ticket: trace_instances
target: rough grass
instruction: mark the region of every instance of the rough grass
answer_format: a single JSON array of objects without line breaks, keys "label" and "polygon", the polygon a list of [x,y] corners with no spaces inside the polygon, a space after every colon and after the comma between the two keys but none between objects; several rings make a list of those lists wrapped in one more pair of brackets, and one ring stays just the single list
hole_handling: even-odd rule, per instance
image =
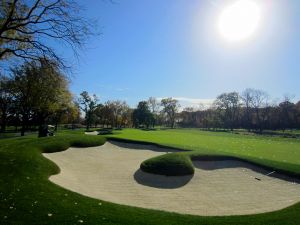
[{"label": "rough grass", "polygon": [[139,224],[150,225],[156,225],[169,224],[176,225],[180,224],[223,225],[298,225],[300,220],[300,203],[276,212],[254,215],[240,216],[202,217],[163,212],[119,205],[90,198],[81,195],[67,190],[52,183],[48,180],[48,176],[59,172],[59,168],[53,163],[42,156],[40,152],[47,151],[51,152],[62,150],[73,143],[86,146],[104,143],[105,139],[101,136],[88,137],[81,134],[62,132],[55,137],[40,139],[33,136],[29,136],[21,138],[13,138],[0,140],[0,224],[17,225],[61,225],[82,224],[97,225],[101,224],[110,225],[114,224],[127,225],[135,225]]}]

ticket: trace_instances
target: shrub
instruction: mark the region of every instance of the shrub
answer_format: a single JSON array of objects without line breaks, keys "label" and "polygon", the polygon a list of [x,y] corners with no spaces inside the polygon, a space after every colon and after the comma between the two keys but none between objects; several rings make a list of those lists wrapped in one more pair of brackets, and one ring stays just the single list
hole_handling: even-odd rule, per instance
[{"label": "shrub", "polygon": [[159,156],[149,159],[145,161],[140,165],[140,169],[145,172],[163,175],[170,176],[178,176],[189,175],[194,174],[194,168],[191,160],[190,157],[185,154],[179,153],[174,153],[170,154],[167,154]]}]

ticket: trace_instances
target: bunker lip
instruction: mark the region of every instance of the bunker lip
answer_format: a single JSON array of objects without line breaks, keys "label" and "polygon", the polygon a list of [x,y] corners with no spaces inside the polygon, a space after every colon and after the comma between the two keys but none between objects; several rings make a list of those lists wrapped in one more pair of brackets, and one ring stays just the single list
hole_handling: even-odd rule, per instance
[{"label": "bunker lip", "polygon": [[[162,149],[164,149],[165,151],[170,150],[168,151],[181,152],[190,152],[193,150],[186,149],[182,149],[165,145],[159,144],[153,142],[145,141],[140,141],[128,139],[126,139],[115,137],[107,137],[108,142],[115,143],[119,145],[125,144],[133,144],[133,146],[136,145],[143,145],[146,149],[148,146],[152,146]],[[127,145],[123,145],[125,146]]]},{"label": "bunker lip", "polygon": [[[221,155],[223,154],[217,155],[208,155],[204,154],[198,155],[195,151],[195,154],[192,154],[188,157],[190,157],[192,161],[213,161],[234,160],[243,162],[254,166],[263,168],[263,169],[272,171],[274,173],[267,175],[269,176],[281,179],[288,181],[294,181],[295,179],[295,182],[300,183],[300,174],[285,170],[265,165],[262,164],[257,162],[252,161],[249,159],[244,159],[239,157],[233,156]],[[167,150],[167,149],[171,150],[168,152],[193,152],[192,150],[186,149],[182,149],[174,147],[168,146],[146,141],[139,141],[133,140],[114,137],[107,137],[107,142],[123,147],[129,146],[129,148],[131,143],[133,147],[139,145],[146,149],[151,146],[154,147]]]},{"label": "bunker lip", "polygon": [[191,156],[191,159],[193,163],[196,168],[213,170],[216,169],[224,169],[229,167],[221,167],[220,164],[212,168],[205,168],[198,164],[195,165],[195,162],[200,161],[214,161],[219,162],[231,160],[229,161],[236,161],[235,166],[234,165],[230,165],[230,167],[237,167],[238,165],[243,164],[243,167],[245,167],[263,175],[265,175],[271,177],[276,178],[290,182],[300,184],[300,175],[295,173],[292,173],[288,171],[282,170],[276,168],[263,165],[249,160],[232,156],[214,155],[216,156],[208,155],[203,155],[199,156]]},{"label": "bunker lip", "polygon": [[113,138],[109,138],[107,142],[122,148],[133,149],[145,150],[149,150],[157,152],[163,152],[167,153],[178,152],[186,152],[186,150],[170,147],[166,147],[162,145],[159,145],[154,143],[138,141],[134,141],[123,139]]},{"label": "bunker lip", "polygon": [[[300,192],[299,181],[294,178],[292,182],[265,175],[264,169],[248,163],[231,159],[215,160],[194,160],[195,172],[194,176],[182,176],[171,177],[150,174],[139,170],[140,163],[146,159],[167,153],[170,149],[164,149],[153,146],[154,150],[149,150],[149,146],[139,146],[108,142],[102,146],[87,148],[71,148],[63,152],[53,153],[43,155],[57,164],[61,168],[61,173],[50,177],[51,181],[63,187],[87,196],[119,204],[145,208],[161,210],[186,214],[209,216],[258,214],[282,209],[297,203],[300,199]],[[259,177],[260,181],[254,178]]]}]

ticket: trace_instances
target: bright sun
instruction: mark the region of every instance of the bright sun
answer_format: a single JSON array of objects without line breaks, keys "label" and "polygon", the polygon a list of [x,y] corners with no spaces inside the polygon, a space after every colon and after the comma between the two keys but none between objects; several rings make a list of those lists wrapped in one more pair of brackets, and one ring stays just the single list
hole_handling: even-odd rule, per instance
[{"label": "bright sun", "polygon": [[256,31],[259,24],[261,11],[259,5],[253,1],[249,0],[239,0],[231,5],[226,7],[221,14],[219,18],[218,28],[221,34],[226,40],[231,41],[240,41],[245,39],[249,37]]}]

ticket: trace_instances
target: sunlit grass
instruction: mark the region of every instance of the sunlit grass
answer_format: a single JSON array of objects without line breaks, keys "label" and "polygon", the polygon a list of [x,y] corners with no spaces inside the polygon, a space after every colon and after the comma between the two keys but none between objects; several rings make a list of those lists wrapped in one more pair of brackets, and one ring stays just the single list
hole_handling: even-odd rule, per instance
[{"label": "sunlit grass", "polygon": [[124,129],[126,130],[116,132],[112,135],[108,135],[108,137],[121,138],[125,139],[149,142],[156,143],[161,145],[170,146],[182,149],[193,150],[200,154],[220,154],[239,157],[263,164],[269,166],[295,173],[300,173],[300,139],[264,136],[254,136],[235,134],[223,132],[212,132],[202,131],[195,129],[172,129],[166,130],[146,131],[134,129]]},{"label": "sunlit grass", "polygon": [[[237,225],[243,224],[254,225],[282,225],[287,224],[298,225],[300,220],[300,203],[277,212],[254,215],[225,217],[206,217],[183,215],[158,211],[118,205],[95,199],[89,198],[62,188],[50,182],[47,178],[51,175],[59,172],[59,168],[53,163],[42,156],[41,153],[45,151],[50,152],[57,151],[61,151],[72,145],[79,146],[91,146],[104,144],[105,139],[101,136],[90,136],[84,135],[82,131],[74,131],[70,133],[66,131],[58,133],[56,137],[44,138],[38,139],[35,135],[19,138],[0,139],[0,224],[35,225],[58,225],[85,224],[94,225],[105,224],[110,225],[114,224],[127,225],[148,224],[154,225],[171,224],[173,225],[180,224]],[[150,141],[154,139],[163,144],[169,144],[174,140],[176,146],[181,147],[180,141],[194,139],[200,135],[198,131],[191,130],[177,141],[182,131],[160,131],[147,134],[141,131],[129,130],[123,130],[121,134],[117,134],[112,136],[129,136],[133,139],[142,139]],[[225,138],[224,134],[202,133],[205,137]],[[238,140],[227,135],[232,140],[227,143],[235,142]],[[266,146],[269,141],[262,141]],[[290,143],[289,139],[283,142]],[[196,148],[196,143],[191,143]],[[175,136],[169,138],[170,134]],[[292,144],[299,144],[296,141]],[[282,143],[279,139],[278,143]]]}]

